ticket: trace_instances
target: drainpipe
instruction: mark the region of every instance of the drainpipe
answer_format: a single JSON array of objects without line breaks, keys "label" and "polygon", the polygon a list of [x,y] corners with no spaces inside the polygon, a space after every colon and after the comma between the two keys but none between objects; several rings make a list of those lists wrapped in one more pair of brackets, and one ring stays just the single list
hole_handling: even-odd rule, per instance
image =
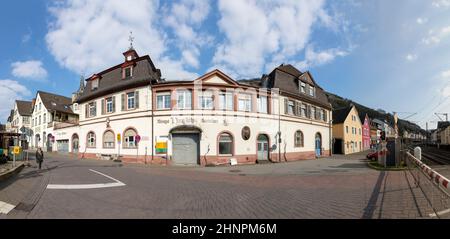
[{"label": "drainpipe", "polygon": [[332,124],[333,120],[331,119],[330,118],[329,125],[329,147],[330,151],[329,155],[332,156],[333,152],[333,144],[332,129]]},{"label": "drainpipe", "polygon": [[278,152],[279,150],[278,157],[278,161],[281,162],[281,129],[281,115],[280,110],[281,112],[281,99],[280,92],[278,89]]},{"label": "drainpipe", "polygon": [[153,164],[154,156],[154,117],[153,104],[154,106],[153,97],[153,93],[152,88],[150,83],[151,100],[151,119],[152,123],[151,136],[152,140],[150,141],[152,142],[151,149],[151,161]]}]

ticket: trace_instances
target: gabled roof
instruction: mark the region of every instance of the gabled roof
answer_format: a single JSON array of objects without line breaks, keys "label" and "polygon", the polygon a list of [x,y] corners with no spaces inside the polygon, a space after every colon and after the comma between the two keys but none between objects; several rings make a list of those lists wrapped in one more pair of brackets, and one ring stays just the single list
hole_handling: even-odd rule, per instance
[{"label": "gabled roof", "polygon": [[367,113],[362,112],[358,112],[358,115],[362,124],[364,124],[366,116],[368,117]]},{"label": "gabled roof", "polygon": [[30,101],[22,101],[16,100],[17,107],[18,109],[18,113],[22,116],[31,116],[32,112],[32,102]]},{"label": "gabled roof", "polygon": [[[267,77],[267,88],[278,88],[282,92],[295,96],[307,102],[314,103],[326,108],[331,109],[331,105],[324,91],[314,80],[312,75],[308,72],[302,72],[293,66],[289,64],[287,65],[281,65],[273,70]],[[300,93],[300,81],[307,83],[315,87],[315,91],[316,93],[314,97],[312,97],[307,94]],[[265,78],[263,75],[263,81]]]},{"label": "gabled roof", "polygon": [[217,69],[216,69],[212,71],[207,73],[200,77],[194,80],[194,82],[203,81],[205,81],[211,77],[215,75],[219,76],[221,79],[228,83],[232,85],[238,86],[240,84],[234,80],[230,77],[221,71]]},{"label": "gabled roof", "polygon": [[40,91],[37,92],[38,96],[39,95],[42,102],[48,111],[56,111],[65,113],[74,114],[70,106],[72,103],[72,99],[64,96],[58,95],[51,93]]},{"label": "gabled roof", "polygon": [[333,124],[339,124],[344,123],[344,122],[346,119],[351,110],[352,110],[353,106],[350,106],[348,107],[336,109],[333,110]]},{"label": "gabled roof", "polygon": [[133,70],[132,77],[125,79],[122,78],[122,70],[123,62],[117,65],[107,69],[99,73],[94,74],[94,76],[99,78],[99,85],[96,90],[92,90],[92,78],[88,78],[83,93],[80,94],[76,101],[76,102],[80,103],[84,102],[109,94],[124,90],[142,86],[149,85],[153,82],[160,81],[161,73],[159,69],[156,69],[153,63],[148,55],[139,57],[131,61],[125,62],[125,63],[134,65]]}]

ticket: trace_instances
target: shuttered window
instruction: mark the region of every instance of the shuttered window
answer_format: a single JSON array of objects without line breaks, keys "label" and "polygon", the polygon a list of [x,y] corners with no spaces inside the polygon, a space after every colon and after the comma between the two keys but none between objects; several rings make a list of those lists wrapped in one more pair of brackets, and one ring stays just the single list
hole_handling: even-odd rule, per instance
[{"label": "shuttered window", "polygon": [[115,136],[113,132],[111,131],[106,131],[103,136],[103,147],[106,148],[114,148],[115,146]]}]

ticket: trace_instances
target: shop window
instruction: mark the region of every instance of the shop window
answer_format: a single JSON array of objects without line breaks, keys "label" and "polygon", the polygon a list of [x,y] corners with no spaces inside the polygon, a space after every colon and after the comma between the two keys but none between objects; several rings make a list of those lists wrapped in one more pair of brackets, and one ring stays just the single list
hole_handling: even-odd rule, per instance
[{"label": "shop window", "polygon": [[106,148],[114,148],[115,146],[115,136],[113,132],[111,131],[106,131],[103,136],[103,147]]},{"label": "shop window", "polygon": [[136,131],[132,129],[129,129],[124,132],[124,147],[127,148],[135,148],[136,146],[135,135],[136,137],[137,133]]},{"label": "shop window", "polygon": [[219,140],[219,155],[233,155],[233,139],[231,135],[227,133],[224,133],[220,135]]},{"label": "shop window", "polygon": [[95,133],[93,132],[89,132],[87,135],[87,147],[90,148],[95,148],[96,146],[96,140]]}]

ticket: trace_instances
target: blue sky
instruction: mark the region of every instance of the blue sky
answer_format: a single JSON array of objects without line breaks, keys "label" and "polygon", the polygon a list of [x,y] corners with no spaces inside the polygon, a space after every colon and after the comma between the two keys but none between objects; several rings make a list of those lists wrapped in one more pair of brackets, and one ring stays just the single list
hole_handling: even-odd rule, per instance
[{"label": "blue sky", "polygon": [[[38,89],[68,96],[78,87],[80,75],[88,76],[122,61],[122,52],[127,49],[129,31],[133,31],[135,49],[142,55],[149,54],[166,79],[193,79],[217,67],[236,79],[259,77],[281,63],[289,63],[303,70],[309,70],[324,89],[373,108],[380,108],[389,111],[418,113],[409,118],[425,128],[426,121],[432,129],[438,119],[434,112],[450,112],[450,0],[436,0],[360,1],[356,0],[328,1],[291,0],[281,1],[264,0],[208,1],[179,0],[175,1],[137,0],[130,2],[116,0],[104,1],[67,0],[57,1],[36,0],[32,1],[21,0],[5,2],[0,10],[1,27],[0,54],[0,121],[4,122],[15,99],[32,99]],[[400,113],[401,118],[407,117],[409,113]]]}]

